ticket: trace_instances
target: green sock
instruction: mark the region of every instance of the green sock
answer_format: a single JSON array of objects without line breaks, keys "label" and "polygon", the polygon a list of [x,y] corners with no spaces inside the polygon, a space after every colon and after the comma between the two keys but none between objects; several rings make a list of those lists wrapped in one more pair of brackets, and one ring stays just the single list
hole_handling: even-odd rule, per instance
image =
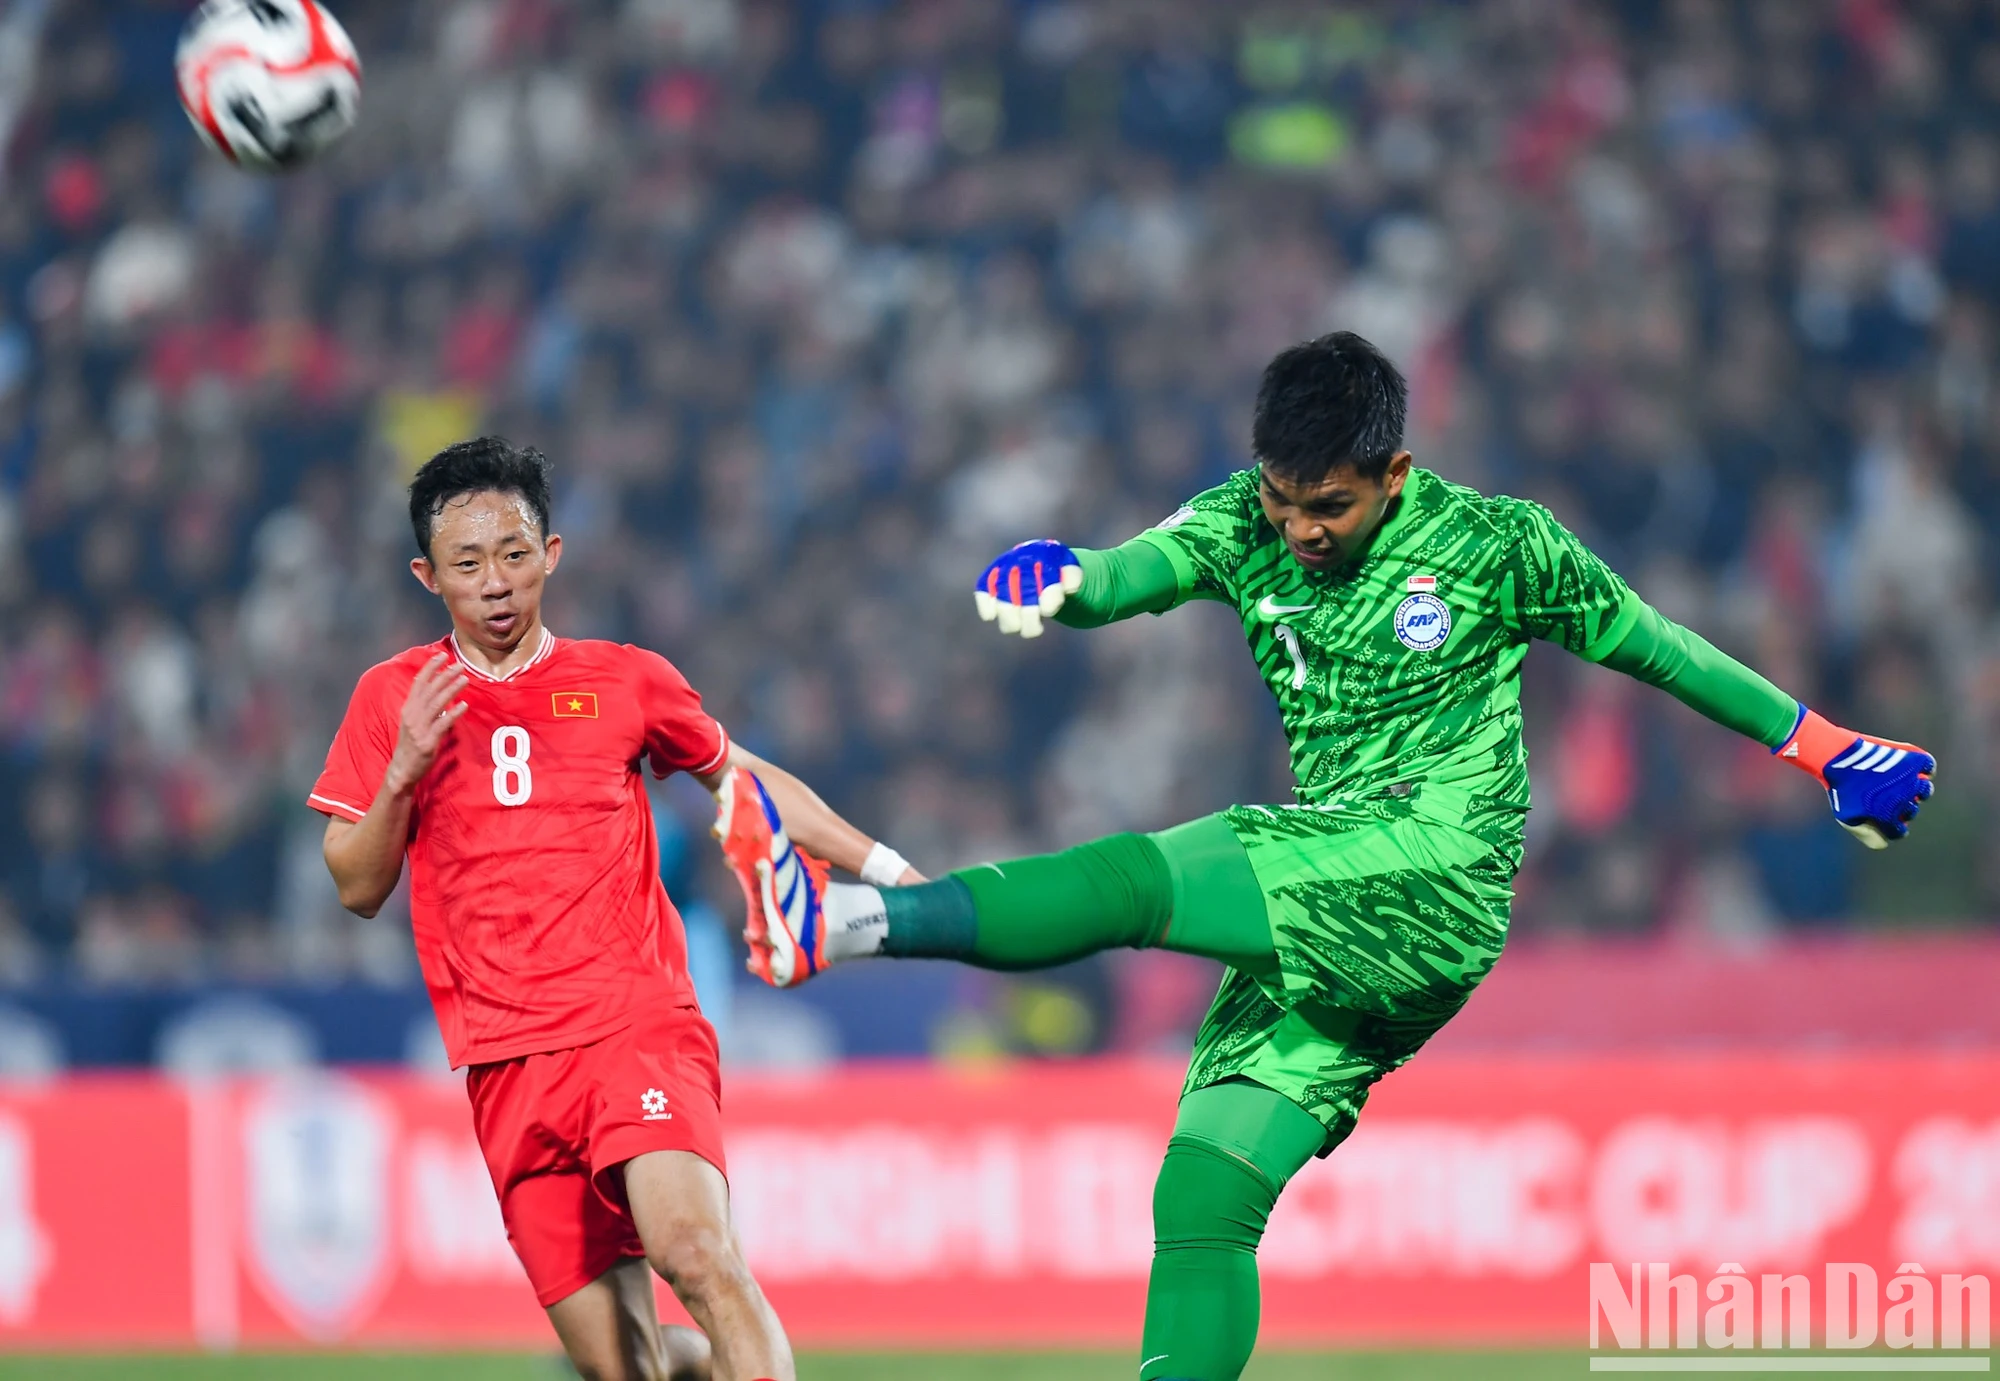
[{"label": "green sock", "polygon": [[[887,919],[878,952],[894,957],[944,957],[1002,971],[1056,966],[1108,948],[1157,946],[1218,959],[1256,974],[1276,968],[1263,896],[1240,843],[1218,816],[1154,835],[1118,834],[1057,853],[964,869],[935,882],[902,888],[883,888],[866,906]],[[871,939],[852,952],[877,953]]]},{"label": "green sock", "polygon": [[962,870],[934,883],[880,890],[888,924],[881,952],[898,957],[949,957],[994,970],[1032,969],[1063,964],[1106,948],[1154,944],[1166,927],[1173,903],[1173,881],[1159,849],[1143,835],[1119,834],[1058,853]]},{"label": "green sock", "polygon": [[879,888],[878,895],[887,922],[878,952],[891,957],[911,958],[926,957],[964,959],[970,955],[976,938],[976,914],[971,893],[954,874],[941,879],[912,886]]},{"label": "green sock", "polygon": [[1269,1089],[1239,1079],[1196,1090],[1184,1097],[1153,1196],[1156,1248],[1151,1272],[1142,1347],[1141,1381],[1236,1381],[1254,1348],[1261,1311],[1256,1252],[1270,1211],[1291,1176],[1325,1144],[1325,1128],[1298,1105]]},{"label": "green sock", "polygon": [[1256,1168],[1202,1141],[1175,1137],[1169,1144],[1154,1190],[1156,1245],[1149,1281],[1140,1373],[1141,1381],[1236,1381],[1252,1353],[1260,1319],[1260,1294],[1255,1251],[1279,1191]]}]

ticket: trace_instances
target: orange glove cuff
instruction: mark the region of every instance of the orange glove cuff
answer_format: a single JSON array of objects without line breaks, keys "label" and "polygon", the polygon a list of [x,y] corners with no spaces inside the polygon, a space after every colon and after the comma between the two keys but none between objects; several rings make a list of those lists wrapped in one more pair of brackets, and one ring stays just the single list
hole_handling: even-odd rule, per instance
[{"label": "orange glove cuff", "polygon": [[1818,780],[1822,786],[1827,785],[1823,770],[1839,753],[1853,743],[1858,736],[1855,731],[1840,727],[1807,708],[1790,739],[1776,751],[1776,755],[1792,763]]}]

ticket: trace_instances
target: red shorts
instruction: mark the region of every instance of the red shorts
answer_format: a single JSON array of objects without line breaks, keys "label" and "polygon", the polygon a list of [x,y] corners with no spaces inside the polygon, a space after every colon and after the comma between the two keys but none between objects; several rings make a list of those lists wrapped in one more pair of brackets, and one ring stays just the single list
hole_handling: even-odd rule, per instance
[{"label": "red shorts", "polygon": [[718,1051],[713,1029],[693,1006],[639,1016],[631,1026],[591,1044],[470,1067],[467,1082],[476,1134],[497,1193],[506,1230],[540,1302],[546,1307],[594,1280],[624,1258],[645,1255],[628,1206],[620,1165],[639,1154],[664,1150],[692,1151],[725,1172],[720,1123]]}]

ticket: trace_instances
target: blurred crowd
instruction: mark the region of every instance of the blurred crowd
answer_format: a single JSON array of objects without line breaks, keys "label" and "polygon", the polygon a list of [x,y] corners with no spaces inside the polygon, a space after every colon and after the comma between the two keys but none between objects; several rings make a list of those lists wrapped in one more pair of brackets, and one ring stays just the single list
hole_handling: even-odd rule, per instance
[{"label": "blurred crowd", "polygon": [[[212,977],[409,980],[403,914],[362,922],[338,910],[303,798],[360,670],[444,627],[411,577],[401,485],[439,445],[482,430],[540,445],[555,460],[565,557],[547,613],[558,634],[636,640],[672,657],[738,738],[795,770],[927,871],[1290,795],[1275,715],[1224,609],[1005,644],[971,614],[970,581],[994,550],[1034,535],[1107,546],[1244,464],[1256,374],[1276,348],[1338,326],[1374,338],[1409,374],[1417,460],[1457,480],[1545,501],[1657,604],[1835,718],[1936,749],[1945,766],[1912,844],[1876,857],[1839,835],[1812,785],[1660,695],[1545,648],[1530,656],[1525,689],[1536,795],[1516,933],[1764,935],[1785,927],[1990,923],[2000,896],[2000,623],[1993,608],[2000,518],[2000,10],[1969,0],[1237,4],[1216,0],[346,0],[334,6],[367,66],[361,125],[332,158],[282,180],[244,176],[201,148],[173,101],[170,59],[181,3],[17,3],[0,37],[0,150],[0,978],[147,984]],[[1177,1039],[1208,995],[1199,961],[1125,954],[1039,986],[968,975],[939,1040],[960,1046],[1141,1047]],[[698,838],[706,799],[674,788],[660,798],[663,823]],[[725,879],[692,867],[676,891],[735,915]]]}]

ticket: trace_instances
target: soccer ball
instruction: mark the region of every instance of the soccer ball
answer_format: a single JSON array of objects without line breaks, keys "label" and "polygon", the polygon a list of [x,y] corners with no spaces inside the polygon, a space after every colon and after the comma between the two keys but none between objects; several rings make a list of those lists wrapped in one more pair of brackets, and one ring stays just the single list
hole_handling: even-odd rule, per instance
[{"label": "soccer ball", "polygon": [[205,142],[235,164],[261,171],[288,170],[311,160],[343,137],[358,117],[361,66],[352,43],[335,19],[315,0],[208,0],[186,21],[176,54],[176,79],[182,107]]}]

